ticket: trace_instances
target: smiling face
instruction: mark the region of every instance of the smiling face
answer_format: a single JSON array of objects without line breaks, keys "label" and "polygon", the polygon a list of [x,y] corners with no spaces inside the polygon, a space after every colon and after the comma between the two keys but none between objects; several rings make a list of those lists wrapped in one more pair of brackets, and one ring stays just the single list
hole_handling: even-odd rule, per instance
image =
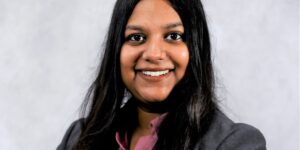
[{"label": "smiling face", "polygon": [[125,85],[134,96],[134,97],[143,102],[159,102],[165,100],[169,95],[177,83],[183,78],[189,61],[189,52],[186,44],[183,39],[184,28],[180,18],[176,11],[171,7],[168,1],[164,0],[141,0],[134,9],[132,14],[127,23],[125,33],[125,41],[121,48],[120,61],[121,73],[122,79]]}]

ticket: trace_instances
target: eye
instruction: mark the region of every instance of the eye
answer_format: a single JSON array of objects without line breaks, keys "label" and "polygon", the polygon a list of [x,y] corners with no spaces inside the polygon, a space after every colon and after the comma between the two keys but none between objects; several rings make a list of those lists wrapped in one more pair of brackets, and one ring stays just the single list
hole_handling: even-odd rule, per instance
[{"label": "eye", "polygon": [[128,36],[127,35],[126,41],[132,42],[135,43],[143,43],[146,39],[146,37],[142,34],[132,34]]},{"label": "eye", "polygon": [[183,34],[174,32],[172,33],[167,34],[165,38],[167,39],[165,40],[172,41],[177,41],[182,40],[182,35]]}]

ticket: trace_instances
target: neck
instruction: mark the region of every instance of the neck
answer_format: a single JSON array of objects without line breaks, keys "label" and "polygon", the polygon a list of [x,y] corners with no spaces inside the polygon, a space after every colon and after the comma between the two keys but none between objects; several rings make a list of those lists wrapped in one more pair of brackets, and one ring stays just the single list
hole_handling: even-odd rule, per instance
[{"label": "neck", "polygon": [[166,100],[165,100],[161,102],[143,102],[139,100],[135,100],[137,104],[137,107],[142,111],[149,113],[158,114],[162,114],[166,112],[170,111],[170,109],[172,105],[167,98]]},{"label": "neck", "polygon": [[138,107],[137,109],[138,117],[138,126],[137,128],[141,131],[146,134],[149,133],[149,128],[150,130],[149,126],[150,122],[155,118],[161,115],[160,113],[154,113],[146,111],[142,108]]}]

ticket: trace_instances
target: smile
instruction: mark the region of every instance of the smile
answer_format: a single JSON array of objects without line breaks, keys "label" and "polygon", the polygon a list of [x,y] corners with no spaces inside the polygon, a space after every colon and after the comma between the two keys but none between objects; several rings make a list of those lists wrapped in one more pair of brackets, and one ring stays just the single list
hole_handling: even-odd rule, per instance
[{"label": "smile", "polygon": [[155,77],[165,75],[169,73],[169,70],[163,70],[161,71],[142,71],[143,74],[147,76],[151,76]]}]

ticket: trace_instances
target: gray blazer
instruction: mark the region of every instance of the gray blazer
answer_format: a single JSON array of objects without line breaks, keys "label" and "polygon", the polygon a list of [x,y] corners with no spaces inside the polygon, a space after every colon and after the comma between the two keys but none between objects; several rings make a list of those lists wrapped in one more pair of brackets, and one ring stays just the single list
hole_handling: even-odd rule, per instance
[{"label": "gray blazer", "polygon": [[[197,143],[194,150],[266,150],[266,142],[264,137],[261,132],[257,129],[249,125],[240,123],[235,123],[226,116],[221,112],[217,112],[215,117],[207,132]],[[83,124],[83,119],[79,119],[71,124],[71,125],[64,136],[62,141],[56,150],[71,150],[72,147],[77,141],[81,132],[81,128]]]}]

